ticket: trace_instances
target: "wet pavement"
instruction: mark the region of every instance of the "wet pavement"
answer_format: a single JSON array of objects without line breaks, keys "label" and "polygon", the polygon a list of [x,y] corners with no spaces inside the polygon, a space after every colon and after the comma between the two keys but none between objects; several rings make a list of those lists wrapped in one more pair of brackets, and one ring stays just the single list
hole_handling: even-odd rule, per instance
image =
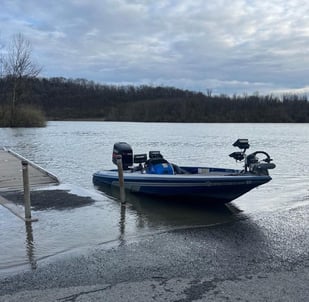
[{"label": "wet pavement", "polygon": [[[11,271],[23,266],[31,269],[34,263],[40,263],[42,259],[51,258],[60,254],[77,249],[94,247],[112,242],[119,244],[125,239],[142,237],[151,234],[181,228],[221,224],[240,219],[236,208],[220,207],[216,208],[202,207],[198,205],[188,205],[165,201],[141,198],[127,194],[127,203],[124,208],[116,197],[103,195],[99,192],[87,190],[69,185],[62,185],[43,190],[31,191],[32,217],[38,219],[38,222],[27,225],[23,223],[4,208],[0,206],[0,241],[1,245],[0,254],[0,272]],[[19,212],[19,218],[24,216],[22,192],[9,192],[1,195],[14,202],[15,210]]]},{"label": "wet pavement", "polygon": [[309,207],[307,203],[301,206],[270,212],[262,212],[249,215],[242,213],[235,214],[238,218],[211,225],[182,227],[135,236],[127,236],[122,232],[117,240],[69,251],[50,258],[41,259],[38,266],[34,261],[32,269],[22,269],[1,274],[0,279],[0,301],[166,301],[308,301],[309,291]]},{"label": "wet pavement", "polygon": [[[55,186],[50,190],[39,190],[31,192],[31,207],[33,211],[46,210],[56,209],[58,210],[67,209],[85,206],[92,204],[96,201],[89,196],[84,197],[71,194],[67,191],[62,189],[56,189],[59,188]],[[1,195],[5,198],[19,205],[24,205],[24,196],[23,192],[2,192]]]}]

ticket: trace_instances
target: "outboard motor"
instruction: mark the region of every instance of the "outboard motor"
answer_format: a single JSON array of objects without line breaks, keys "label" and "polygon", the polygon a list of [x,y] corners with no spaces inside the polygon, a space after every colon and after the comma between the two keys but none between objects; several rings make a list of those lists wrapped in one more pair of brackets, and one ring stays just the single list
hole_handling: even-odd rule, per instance
[{"label": "outboard motor", "polygon": [[128,170],[133,164],[133,152],[131,147],[128,143],[124,142],[117,142],[119,143],[115,143],[113,148],[112,159],[113,163],[117,165],[117,156],[120,155],[122,156],[122,162],[123,168],[124,170]]}]

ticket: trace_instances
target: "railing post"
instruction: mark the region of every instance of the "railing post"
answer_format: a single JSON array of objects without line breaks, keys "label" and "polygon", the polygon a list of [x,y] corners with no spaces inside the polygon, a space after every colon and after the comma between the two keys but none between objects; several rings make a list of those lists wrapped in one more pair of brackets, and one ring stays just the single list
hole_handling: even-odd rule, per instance
[{"label": "railing post", "polygon": [[29,177],[28,162],[23,160],[22,163],[23,184],[24,192],[24,198],[25,214],[25,218],[26,220],[30,220],[31,218],[31,209],[30,192]]},{"label": "railing post", "polygon": [[120,199],[122,203],[125,203],[125,195],[124,178],[123,173],[122,156],[118,154],[117,159],[118,175],[120,191]]}]

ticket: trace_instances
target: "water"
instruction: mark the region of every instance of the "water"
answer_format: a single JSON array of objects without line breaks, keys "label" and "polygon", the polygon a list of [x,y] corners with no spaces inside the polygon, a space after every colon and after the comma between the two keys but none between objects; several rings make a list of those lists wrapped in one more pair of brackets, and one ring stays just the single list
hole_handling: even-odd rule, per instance
[{"label": "water", "polygon": [[[280,211],[309,204],[309,124],[185,124],[149,123],[87,122],[49,122],[47,128],[21,129],[0,129],[1,145],[7,146],[58,176],[66,188],[70,188],[79,193],[91,194],[97,201],[89,206],[59,210],[34,211],[32,215],[40,220],[26,228],[23,222],[0,206],[0,272],[21,265],[25,265],[34,269],[42,259],[49,259],[64,252],[113,244],[120,244],[128,239],[135,240],[147,235],[172,229],[216,224],[258,215],[270,215],[274,211]],[[238,138],[248,138],[251,145],[250,151],[263,150],[270,154],[277,166],[271,173],[273,180],[267,184],[246,194],[233,202],[233,212],[226,208],[218,209],[203,209],[192,206],[169,204],[152,200],[130,196],[128,206],[124,209],[117,200],[101,192],[96,191],[92,184],[92,173],[102,168],[112,168],[111,155],[113,144],[118,141],[125,141],[131,144],[136,154],[158,149],[167,159],[179,164],[190,165],[198,164],[217,167],[241,168],[242,164],[236,163],[227,155],[235,151],[231,144]]]}]

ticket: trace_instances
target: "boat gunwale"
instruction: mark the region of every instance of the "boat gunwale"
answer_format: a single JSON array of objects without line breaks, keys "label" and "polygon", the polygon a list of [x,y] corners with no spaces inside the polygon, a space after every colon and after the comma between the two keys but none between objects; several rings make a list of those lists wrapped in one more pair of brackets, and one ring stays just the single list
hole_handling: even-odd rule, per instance
[{"label": "boat gunwale", "polygon": [[[267,175],[255,175],[250,173],[246,173],[233,175],[211,175],[211,173],[207,174],[175,174],[171,175],[167,174],[151,174],[133,173],[129,172],[124,174],[124,180],[132,182],[141,182],[146,183],[155,181],[155,182],[182,183],[191,183],[211,181],[226,182],[254,181],[271,180],[271,176]],[[113,169],[114,170],[106,170],[98,171],[93,174],[93,178],[105,178],[111,180],[108,182],[118,181],[118,171]]]}]

